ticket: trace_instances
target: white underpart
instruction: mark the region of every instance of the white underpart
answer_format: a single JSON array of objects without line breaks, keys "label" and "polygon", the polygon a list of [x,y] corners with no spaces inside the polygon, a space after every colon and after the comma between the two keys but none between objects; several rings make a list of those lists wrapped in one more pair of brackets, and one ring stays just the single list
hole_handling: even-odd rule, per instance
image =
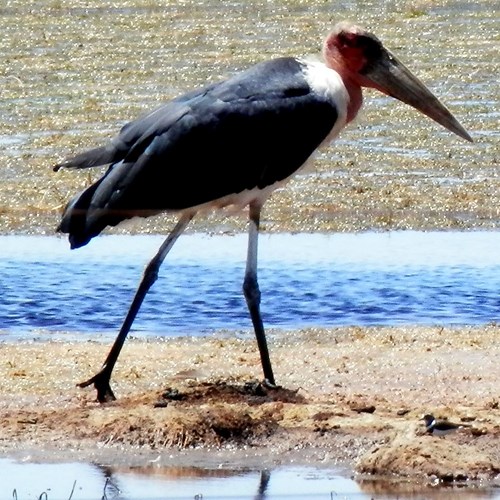
[{"label": "white underpart", "polygon": [[318,61],[302,61],[306,64],[305,75],[306,81],[317,95],[324,97],[333,103],[337,109],[338,118],[334,126],[328,135],[319,147],[327,145],[335,139],[346,125],[347,117],[347,111],[349,100],[349,95],[341,77],[336,71],[329,68],[323,63]]},{"label": "white underpart", "polygon": [[272,193],[275,190],[285,183],[291,176],[288,178],[277,182],[262,189],[257,187],[249,190],[248,189],[238,193],[234,193],[203,204],[185,209],[184,211],[193,213],[215,209],[227,209],[229,215],[237,213],[252,203],[257,203],[262,205]]},{"label": "white underpart", "polygon": [[[301,60],[305,64],[304,77],[311,88],[317,95],[330,101],[337,108],[338,117],[331,131],[318,147],[316,151],[332,142],[346,125],[347,119],[347,111],[349,100],[349,94],[340,76],[336,71],[329,68],[322,62],[314,60]],[[303,172],[312,166],[313,152],[306,162],[296,171],[288,177],[262,189],[256,188],[232,194],[198,206],[186,209],[195,212],[210,209],[227,207],[231,213],[236,213],[251,203],[258,203],[263,204],[273,191],[285,184],[288,180],[299,172]]]}]

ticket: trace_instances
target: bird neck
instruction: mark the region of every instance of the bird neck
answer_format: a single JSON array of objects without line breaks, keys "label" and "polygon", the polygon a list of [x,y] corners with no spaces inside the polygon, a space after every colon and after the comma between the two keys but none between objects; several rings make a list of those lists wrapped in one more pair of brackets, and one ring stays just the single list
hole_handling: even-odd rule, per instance
[{"label": "bird neck", "polygon": [[347,123],[348,123],[355,119],[361,107],[363,102],[363,98],[361,86],[358,83],[348,76],[342,76],[341,74],[345,86],[349,95],[349,101],[347,109]]},{"label": "bird neck", "polygon": [[363,102],[362,87],[355,77],[355,75],[351,72],[342,64],[338,63],[337,59],[333,58],[327,59],[326,60],[326,66],[335,71],[340,77],[347,91],[349,99],[347,106],[347,116],[346,123],[348,123],[355,119],[361,107]]},{"label": "bird neck", "polygon": [[351,57],[346,59],[345,55],[341,52],[338,46],[338,40],[335,36],[331,35],[324,42],[322,53],[326,66],[338,73],[344,84],[349,96],[349,101],[347,109],[347,123],[351,122],[357,115],[363,103],[362,89],[361,87],[363,82],[360,82],[359,67],[365,61],[361,58],[362,54],[355,54],[357,57]]}]

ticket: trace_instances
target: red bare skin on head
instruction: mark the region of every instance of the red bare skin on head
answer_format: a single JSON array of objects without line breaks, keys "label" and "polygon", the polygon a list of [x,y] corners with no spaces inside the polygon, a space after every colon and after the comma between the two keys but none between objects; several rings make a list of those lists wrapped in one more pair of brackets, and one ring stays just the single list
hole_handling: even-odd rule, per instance
[{"label": "red bare skin on head", "polygon": [[362,94],[361,87],[373,87],[374,85],[360,73],[365,67],[369,61],[370,57],[369,53],[371,40],[367,38],[368,33],[360,27],[346,23],[342,23],[327,37],[324,43],[323,52],[324,59],[327,66],[339,73],[349,94],[350,100],[348,107],[347,118],[348,122],[352,121],[356,116],[362,104]]},{"label": "red bare skin on head", "polygon": [[360,38],[358,33],[348,32],[341,32],[336,36],[327,39],[328,50],[338,53],[346,69],[353,73],[357,73],[366,65],[365,47],[360,42]]}]

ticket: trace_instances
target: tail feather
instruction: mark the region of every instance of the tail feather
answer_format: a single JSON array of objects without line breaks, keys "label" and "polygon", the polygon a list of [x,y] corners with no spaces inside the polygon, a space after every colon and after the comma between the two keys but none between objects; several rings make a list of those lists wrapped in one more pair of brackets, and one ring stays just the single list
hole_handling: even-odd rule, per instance
[{"label": "tail feather", "polygon": [[148,216],[158,212],[158,210],[145,211],[134,209],[125,195],[126,190],[120,189],[123,172],[127,170],[127,165],[117,164],[109,168],[105,175],[77,195],[67,204],[57,231],[68,234],[70,244],[72,249],[84,246],[94,237],[98,235],[108,226],[115,226],[124,220],[138,215],[143,216]]},{"label": "tail feather", "polygon": [[104,223],[98,224],[94,224],[90,228],[88,222],[88,216],[92,199],[101,181],[98,181],[75,196],[67,205],[63,213],[61,221],[57,229],[60,232],[69,234],[69,241],[72,249],[78,248],[87,244],[93,237],[97,235],[108,225]]},{"label": "tail feather", "polygon": [[124,156],[124,151],[119,148],[116,144],[112,143],[110,145],[97,148],[81,153],[76,156],[54,166],[53,169],[56,172],[62,168],[83,169],[110,164],[119,160]]}]

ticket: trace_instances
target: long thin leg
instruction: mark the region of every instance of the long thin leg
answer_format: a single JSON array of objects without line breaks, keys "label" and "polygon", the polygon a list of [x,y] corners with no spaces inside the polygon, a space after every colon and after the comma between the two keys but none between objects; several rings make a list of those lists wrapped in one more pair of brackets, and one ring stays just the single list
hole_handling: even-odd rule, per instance
[{"label": "long thin leg", "polygon": [[258,283],[257,276],[258,240],[261,206],[260,204],[251,204],[249,210],[249,234],[247,258],[246,268],[243,286],[243,290],[254,328],[260,354],[265,381],[269,386],[275,386],[275,382],[271,363],[262,319],[260,311],[260,305],[261,295]]},{"label": "long thin leg", "polygon": [[97,390],[97,398],[99,402],[111,401],[116,399],[110,387],[110,381],[111,375],[124,343],[132,325],[146,295],[158,276],[158,271],[164,260],[176,241],[193,217],[194,213],[187,212],[183,214],[172,231],[163,243],[157,253],[145,268],[142,278],[124,321],[117,337],[100,371],[87,381],[78,384],[79,387],[83,388],[93,384]]}]

